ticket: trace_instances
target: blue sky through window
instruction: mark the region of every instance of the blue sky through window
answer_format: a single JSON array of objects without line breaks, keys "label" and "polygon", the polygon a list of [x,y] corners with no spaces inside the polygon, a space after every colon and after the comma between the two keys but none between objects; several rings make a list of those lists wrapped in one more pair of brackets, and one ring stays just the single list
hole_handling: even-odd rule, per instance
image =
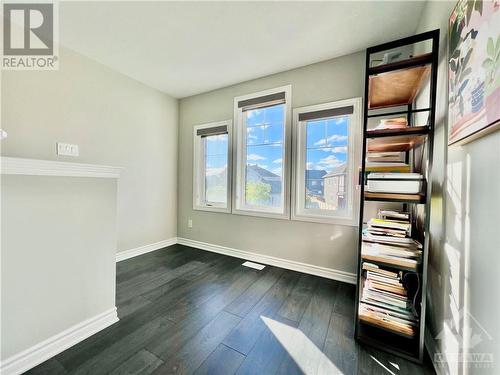
[{"label": "blue sky through window", "polygon": [[329,173],[333,170],[341,166],[347,162],[348,128],[349,117],[339,117],[331,119],[308,121],[306,127],[306,159],[307,165],[306,169],[311,170],[323,170]]}]

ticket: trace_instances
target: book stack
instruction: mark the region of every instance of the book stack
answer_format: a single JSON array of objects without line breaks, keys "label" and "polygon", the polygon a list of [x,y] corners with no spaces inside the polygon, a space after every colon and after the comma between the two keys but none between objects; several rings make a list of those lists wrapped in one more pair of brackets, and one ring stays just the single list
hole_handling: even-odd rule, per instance
[{"label": "book stack", "polygon": [[417,270],[418,266],[421,262],[422,254],[422,245],[417,241],[411,238],[411,227],[409,213],[387,210],[380,210],[377,218],[371,218],[363,232],[363,240],[361,252],[363,260],[377,262],[396,267],[403,267],[410,270]]},{"label": "book stack", "polygon": [[380,162],[384,163],[385,162],[402,162],[403,158],[402,157],[402,153],[400,152],[369,152],[371,153],[367,154],[366,161],[369,163]]},{"label": "book stack", "polygon": [[406,118],[402,117],[399,118],[381,119],[379,125],[374,129],[395,129],[393,130],[405,128],[408,126],[408,122]]},{"label": "book stack", "polygon": [[418,323],[418,319],[413,312],[413,305],[403,284],[402,280],[403,276],[403,272],[396,272],[381,268],[375,264],[364,262],[363,267],[365,275],[362,292],[361,302],[359,306],[359,315],[360,319],[368,323],[384,328],[402,335],[411,337],[415,336]]}]

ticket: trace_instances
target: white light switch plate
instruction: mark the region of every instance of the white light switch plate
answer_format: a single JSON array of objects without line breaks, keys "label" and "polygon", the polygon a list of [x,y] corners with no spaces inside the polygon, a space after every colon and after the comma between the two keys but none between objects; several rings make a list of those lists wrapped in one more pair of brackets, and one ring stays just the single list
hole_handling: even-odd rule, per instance
[{"label": "white light switch plate", "polygon": [[79,156],[79,146],[77,145],[65,143],[57,142],[57,154],[59,155],[72,156]]}]

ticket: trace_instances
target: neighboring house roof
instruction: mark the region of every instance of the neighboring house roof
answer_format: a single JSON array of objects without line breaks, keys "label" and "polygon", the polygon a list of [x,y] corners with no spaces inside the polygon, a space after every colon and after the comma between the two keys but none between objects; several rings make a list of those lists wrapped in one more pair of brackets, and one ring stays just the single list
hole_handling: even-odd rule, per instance
[{"label": "neighboring house roof", "polygon": [[324,170],[308,170],[310,169],[306,170],[306,180],[309,179],[322,179],[325,174],[326,176],[327,172]]},{"label": "neighboring house roof", "polygon": [[262,168],[255,164],[253,165],[247,165],[246,175],[247,181],[256,182],[262,182],[271,185],[271,194],[281,194],[282,187],[281,178],[279,175],[275,174],[270,171],[266,169]]},{"label": "neighboring house roof", "polygon": [[326,178],[333,177],[341,175],[346,174],[346,167],[347,167],[346,163],[345,163],[340,166],[336,168],[329,173],[323,176],[324,180]]}]

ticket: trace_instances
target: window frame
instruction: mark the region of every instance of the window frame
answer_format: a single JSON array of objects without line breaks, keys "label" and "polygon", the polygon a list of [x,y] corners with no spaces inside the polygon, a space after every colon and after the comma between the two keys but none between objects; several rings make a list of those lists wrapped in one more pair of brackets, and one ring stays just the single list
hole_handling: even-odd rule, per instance
[{"label": "window frame", "polygon": [[[353,98],[297,108],[293,109],[293,141],[294,163],[292,182],[292,220],[331,224],[335,224],[351,226],[358,226],[359,208],[360,195],[358,171],[361,164],[361,141],[362,119],[362,97]],[[350,119],[348,130],[348,175],[350,175],[347,192],[349,197],[346,215],[342,215],[326,210],[305,209],[305,203],[306,151],[306,125],[307,121],[299,121],[299,114],[323,110],[333,109],[347,106],[353,106],[353,113],[349,115]],[[323,183],[323,194],[327,183]]]},{"label": "window frame", "polygon": [[[231,213],[232,197],[232,120],[226,120],[222,121],[202,124],[194,126],[193,131],[193,210],[207,211],[223,213]],[[209,204],[204,200],[205,190],[205,147],[202,136],[197,135],[197,131],[200,129],[214,128],[212,127],[226,126],[228,139],[227,160],[227,190],[226,205],[220,204]]]},{"label": "window frame", "polygon": [[[291,164],[292,160],[291,153],[292,123],[292,110],[291,99],[292,89],[291,85],[287,85],[240,96],[234,98],[234,120],[235,126],[233,138],[234,145],[233,150],[233,183],[232,206],[232,213],[243,215],[273,218],[290,220],[290,196]],[[275,210],[265,206],[258,207],[245,205],[244,196],[245,198],[246,162],[245,158],[246,152],[246,124],[243,123],[243,110],[238,107],[238,103],[241,101],[283,92],[285,95],[283,153],[283,186],[283,206],[282,210]]]}]

